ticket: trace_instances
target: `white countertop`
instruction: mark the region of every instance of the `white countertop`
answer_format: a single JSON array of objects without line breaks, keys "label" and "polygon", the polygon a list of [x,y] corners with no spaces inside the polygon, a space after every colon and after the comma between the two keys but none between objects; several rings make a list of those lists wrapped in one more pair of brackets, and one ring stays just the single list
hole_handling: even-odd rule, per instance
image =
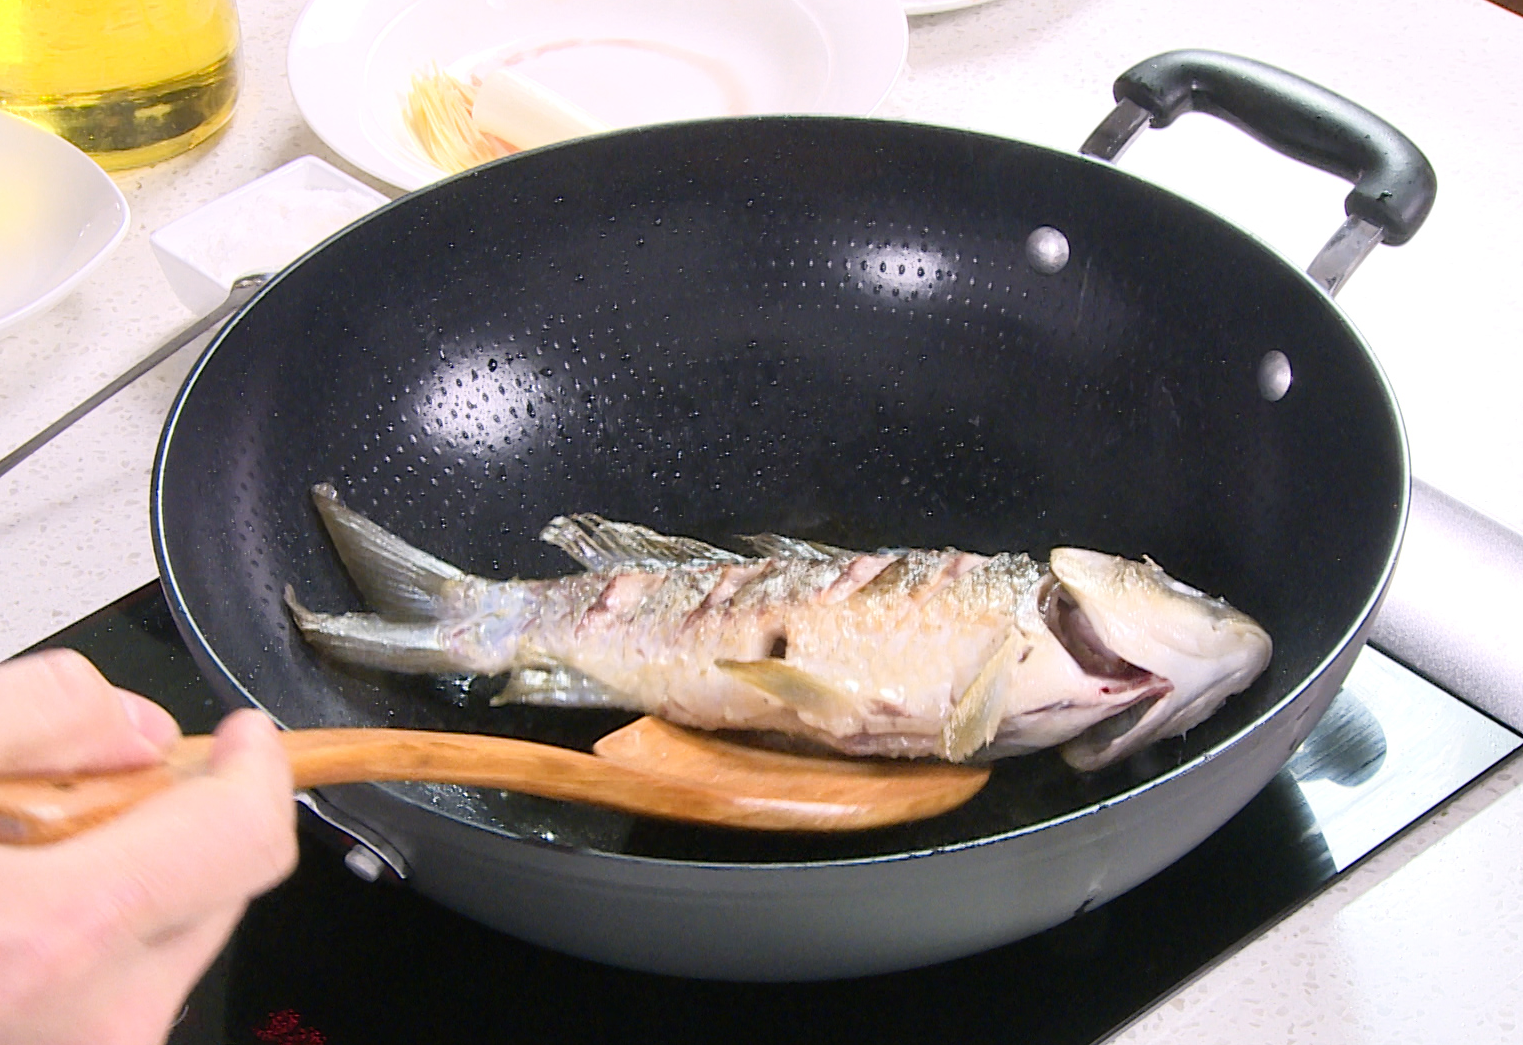
[{"label": "white countertop", "polygon": [[[1428,155],[1439,175],[1439,201],[1425,229],[1408,246],[1377,249],[1338,299],[1386,367],[1407,420],[1415,474],[1517,530],[1523,530],[1523,429],[1516,404],[1523,377],[1523,225],[1523,19],[1483,0],[1289,0],[1272,6],[1235,0],[996,0],[986,5],[912,20],[908,64],[878,115],[970,127],[1072,151],[1111,107],[1110,85],[1120,72],[1154,53],[1184,47],[1224,49],[1288,68],[1363,103],[1405,131]],[[1523,845],[1523,789],[1506,765],[1118,1036],[1121,1042],[1471,1042],[1523,1038]],[[242,0],[245,86],[229,131],[187,156],[115,177],[132,207],[132,226],[121,247],[57,307],[0,336],[0,452],[20,443],[190,320],[150,253],[148,235],[168,222],[298,156],[313,153],[356,175],[305,127],[286,87],[285,48],[302,0]],[[154,578],[155,566],[148,531],[148,477],[160,422],[194,354],[189,350],[136,384],[0,482],[0,656],[14,653]],[[1145,132],[1121,166],[1213,207],[1303,266],[1340,222],[1345,183],[1286,161],[1217,121],[1191,115],[1166,131]]]}]

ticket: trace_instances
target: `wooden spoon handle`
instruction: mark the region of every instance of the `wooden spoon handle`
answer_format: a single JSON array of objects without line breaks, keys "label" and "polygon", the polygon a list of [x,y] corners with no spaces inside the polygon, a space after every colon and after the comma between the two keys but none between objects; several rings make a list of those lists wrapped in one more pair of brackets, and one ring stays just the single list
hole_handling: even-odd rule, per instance
[{"label": "wooden spoon handle", "polygon": [[[981,787],[987,773],[971,772],[947,785],[913,788],[896,798],[895,788],[826,787],[813,793],[785,767],[771,775],[749,771],[726,783],[722,769],[705,777],[664,772],[665,752],[649,752],[646,763],[618,761],[549,745],[501,737],[382,728],[301,730],[281,733],[298,788],[348,783],[411,780],[506,789],[551,798],[581,801],[636,814],[737,828],[814,831],[854,830],[934,815],[963,802]],[[111,818],[157,792],[205,771],[211,737],[185,737],[162,765],[138,770],[57,778],[13,778],[0,780],[0,843],[25,844],[55,841]],[[703,750],[709,742],[693,738],[687,745]]]},{"label": "wooden spoon handle", "polygon": [[166,764],[136,770],[52,778],[16,777],[0,779],[0,844],[35,844],[56,841],[110,819],[131,806],[176,783],[182,777],[175,769]]}]

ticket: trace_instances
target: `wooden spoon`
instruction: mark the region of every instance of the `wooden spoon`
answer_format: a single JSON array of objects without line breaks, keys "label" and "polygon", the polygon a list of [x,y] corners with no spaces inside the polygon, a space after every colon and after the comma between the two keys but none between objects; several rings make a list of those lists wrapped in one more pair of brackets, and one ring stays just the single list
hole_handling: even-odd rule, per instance
[{"label": "wooden spoon", "polygon": [[[535,742],[493,736],[380,728],[294,730],[281,733],[298,789],[358,782],[419,781],[487,787],[588,803],[635,814],[725,827],[780,831],[851,831],[926,818],[962,805],[985,784],[988,767],[866,761],[795,755],[756,749],[645,717],[600,739],[590,754]],[[205,771],[212,737],[184,737],[161,765],[128,771],[50,778],[0,777],[0,843],[29,844],[56,841],[110,818],[160,790]]]}]

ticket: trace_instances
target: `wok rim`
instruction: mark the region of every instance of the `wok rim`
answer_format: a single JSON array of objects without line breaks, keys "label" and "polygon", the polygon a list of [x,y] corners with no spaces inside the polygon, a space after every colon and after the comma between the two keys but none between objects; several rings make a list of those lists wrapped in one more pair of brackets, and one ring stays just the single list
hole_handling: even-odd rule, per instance
[{"label": "wok rim", "polygon": [[[1390,414],[1399,468],[1395,526],[1379,575],[1354,619],[1320,661],[1272,705],[1229,736],[1178,765],[1112,795],[1042,821],[973,839],[865,856],[763,862],[698,860],[625,853],[520,835],[431,806],[384,783],[349,785],[379,791],[390,802],[398,802],[509,842],[567,854],[698,872],[838,869],[889,864],[983,849],[1078,822],[1188,775],[1237,747],[1298,701],[1330,671],[1351,645],[1362,645],[1396,568],[1409,520],[1412,480],[1409,441],[1403,415],[1386,371],[1364,337],[1333,298],[1301,268],[1260,237],[1198,203],[1112,163],[1007,136],[934,124],[869,116],[792,114],[719,117],[622,129],[597,136],[597,140],[646,135],[663,129],[705,126],[868,124],[917,128],[959,139],[980,141],[995,147],[1020,146],[1069,162],[1091,163],[1184,206],[1199,220],[1206,221],[1247,242],[1281,268],[1289,270],[1342,327],[1348,339],[1341,351],[1354,350],[1364,356]],[[289,729],[232,674],[206,638],[185,603],[168,550],[169,536],[163,504],[168,456],[178,422],[201,377],[232,330],[279,284],[296,276],[306,260],[383,213],[409,205],[443,187],[537,155],[580,146],[575,140],[520,152],[447,177],[393,199],[313,247],[276,274],[223,324],[184,378],[163,424],[151,472],[150,533],[167,604],[198,665],[218,676],[213,688],[223,687],[268,716],[282,729]]]}]

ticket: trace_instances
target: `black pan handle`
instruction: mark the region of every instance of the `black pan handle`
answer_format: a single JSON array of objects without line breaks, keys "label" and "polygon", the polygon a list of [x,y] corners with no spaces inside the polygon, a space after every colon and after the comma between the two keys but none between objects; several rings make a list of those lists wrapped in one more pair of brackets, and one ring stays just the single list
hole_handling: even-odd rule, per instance
[{"label": "black pan handle", "polygon": [[1323,251],[1324,256],[1352,234],[1363,241],[1357,251],[1342,243],[1343,254],[1358,253],[1330,290],[1335,290],[1364,256],[1379,241],[1397,245],[1411,239],[1428,215],[1436,195],[1436,175],[1423,153],[1401,132],[1381,118],[1340,95],[1286,71],[1242,57],[1213,51],[1179,50],[1152,57],[1124,73],[1113,86],[1118,107],[1081,148],[1084,153],[1113,161],[1145,126],[1165,127],[1186,111],[1206,112],[1233,124],[1279,152],[1355,182],[1344,204],[1350,221]]}]

